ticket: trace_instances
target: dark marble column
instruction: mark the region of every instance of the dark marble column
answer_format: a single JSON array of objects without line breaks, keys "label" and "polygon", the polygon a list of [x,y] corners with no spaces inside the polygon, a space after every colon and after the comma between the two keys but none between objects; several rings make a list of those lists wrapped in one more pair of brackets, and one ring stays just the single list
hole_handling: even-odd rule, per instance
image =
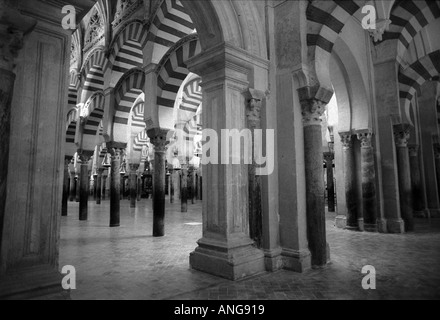
[{"label": "dark marble column", "polygon": [[335,198],[334,177],[333,168],[334,154],[331,152],[328,152],[324,153],[324,158],[326,165],[327,187],[327,199],[328,211],[331,212],[335,212]]},{"label": "dark marble column", "polygon": [[95,202],[97,198],[97,174],[96,174],[94,175],[93,176],[94,180],[93,181],[93,195]]},{"label": "dark marble column", "polygon": [[69,190],[69,176],[70,178],[69,169],[69,165],[71,161],[71,157],[66,156],[65,158],[64,173],[63,189],[62,202],[62,216],[67,216],[68,214],[68,210]]},{"label": "dark marble column", "polygon": [[70,178],[69,197],[69,201],[71,202],[75,201],[76,195],[76,191],[75,176],[75,172],[70,172]]},{"label": "dark marble column", "polygon": [[148,130],[148,135],[150,138],[150,142],[154,145],[155,149],[153,183],[153,237],[161,237],[165,235],[165,228],[164,224],[165,214],[165,189],[166,167],[165,163],[167,146],[170,143],[167,140],[167,136],[168,130],[156,129]]},{"label": "dark marble column", "polygon": [[248,166],[249,190],[249,227],[250,237],[258,248],[262,248],[263,244],[263,225],[262,206],[261,201],[262,197],[261,192],[261,177],[256,174],[257,164],[253,155],[261,153],[255,151],[257,150],[261,150],[263,146],[255,144],[258,143],[255,138],[255,130],[261,129],[261,97],[256,97],[253,95],[254,91],[249,91],[249,94],[247,98],[246,112],[247,128],[252,132],[252,164]]},{"label": "dark marble column", "polygon": [[413,208],[415,217],[426,218],[425,211],[426,213],[426,208],[424,202],[424,196],[422,184],[420,163],[419,160],[419,145],[412,145],[408,147],[409,149],[410,164],[411,176],[412,188],[413,200]]},{"label": "dark marble column", "polygon": [[121,166],[122,150],[121,148],[111,148],[110,146],[109,151],[111,155],[111,169],[110,192],[110,227],[120,227],[120,202],[121,194],[120,196],[121,182],[121,177],[120,170]]},{"label": "dark marble column", "polygon": [[171,171],[169,177],[168,175],[169,183],[169,195],[171,205],[173,202],[174,204],[174,177],[173,170],[169,170]]},{"label": "dark marble column", "polygon": [[363,132],[358,134],[358,138],[361,142],[361,163],[362,185],[362,207],[365,231],[374,232],[378,232],[377,215],[376,183],[376,180],[374,150],[372,144],[372,132]]},{"label": "dark marble column", "polygon": [[108,176],[103,174],[102,179],[102,200],[106,200],[106,194],[107,180]]},{"label": "dark marble column", "polygon": [[89,165],[88,163],[93,152],[91,153],[87,151],[79,151],[78,154],[79,154],[81,163],[80,168],[80,194],[79,217],[79,221],[87,221],[88,217],[88,211],[89,185],[90,185],[89,178]]},{"label": "dark marble column", "polygon": [[139,168],[139,164],[129,164],[130,169],[129,176],[130,196],[130,207],[132,208],[136,208],[137,194],[137,171]]},{"label": "dark marble column", "polygon": [[433,145],[434,151],[435,165],[437,185],[437,189],[439,197],[440,199],[440,144],[437,144],[437,143]]},{"label": "dark marble column", "polygon": [[140,179],[137,175],[137,201],[141,201],[142,191],[142,182],[141,177]]},{"label": "dark marble column", "polygon": [[180,158],[181,165],[181,169],[180,174],[181,172],[181,178],[180,182],[181,188],[180,195],[181,193],[181,211],[182,213],[186,213],[188,209],[188,182],[187,184],[188,176],[188,170],[187,159],[183,158]]},{"label": "dark marble column", "polygon": [[[81,180],[80,182],[81,177],[80,176],[80,172],[78,173],[77,174],[75,178],[76,184],[75,190],[76,188],[75,200],[78,204],[80,201],[80,186]],[[81,168],[79,166],[79,172]]]},{"label": "dark marble column", "polygon": [[410,171],[410,167],[408,145],[408,141],[410,137],[410,125],[404,124],[394,126],[395,141],[397,148],[397,163],[399,183],[400,204],[401,210],[401,216],[405,223],[405,231],[413,231],[414,229],[412,194],[412,189]]},{"label": "dark marble column", "polygon": [[326,265],[328,260],[328,252],[326,238],[324,189],[323,168],[323,154],[322,149],[323,143],[322,138],[321,117],[325,110],[325,104],[319,100],[313,99],[306,99],[301,101],[303,119],[304,137],[305,169],[306,185],[307,231],[309,247],[311,254],[311,258],[312,266],[317,267]]},{"label": "dark marble column", "polygon": [[346,229],[351,230],[359,230],[358,222],[357,201],[356,181],[354,153],[353,146],[352,137],[352,133],[340,133],[343,149],[344,175],[344,181],[346,201],[347,212],[346,223]]},{"label": "dark marble column", "polygon": [[[96,204],[101,204],[102,196],[102,183],[104,168],[100,168],[97,170],[96,187]],[[105,186],[104,187],[105,189]]]}]

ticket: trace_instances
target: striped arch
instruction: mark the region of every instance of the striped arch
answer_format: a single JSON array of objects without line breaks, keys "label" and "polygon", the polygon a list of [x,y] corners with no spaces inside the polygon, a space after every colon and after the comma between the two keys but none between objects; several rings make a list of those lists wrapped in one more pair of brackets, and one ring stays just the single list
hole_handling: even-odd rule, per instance
[{"label": "striped arch", "polygon": [[142,23],[138,21],[135,21],[130,23],[117,34],[114,41],[111,46],[112,50],[104,70],[111,68],[116,75],[116,79],[119,80],[125,73],[133,68],[143,66],[143,49],[147,42],[147,31]]},{"label": "striped arch", "polygon": [[113,120],[113,133],[115,141],[126,143],[129,136],[127,128],[129,124],[130,115],[132,111],[133,105],[142,93],[145,85],[145,75],[142,69],[137,68],[131,70],[125,75],[121,79],[115,89],[115,112]]},{"label": "striped arch", "polygon": [[83,103],[89,99],[89,97],[95,92],[104,90],[104,76],[103,69],[105,61],[105,54],[102,49],[98,49],[91,53],[88,58],[85,62],[82,69],[82,73],[85,78],[83,87],[83,91],[81,101]]},{"label": "striped arch", "polygon": [[70,73],[70,81],[68,91],[68,109],[71,110],[72,108],[76,108],[78,101],[78,89],[80,85],[80,81],[77,72],[73,69]]},{"label": "striped arch", "polygon": [[[198,36],[195,34],[186,37],[173,46],[164,57],[158,66],[156,72],[158,76],[157,101],[160,127],[171,127],[163,124],[168,120],[173,118],[173,111],[178,93],[182,84],[187,77],[189,72],[185,63],[189,59],[193,57],[201,52],[201,48]],[[186,105],[189,109],[189,105]]]},{"label": "striped arch", "polygon": [[311,3],[308,5],[306,13],[308,24],[307,44],[309,49],[309,55],[314,64],[315,71],[320,85],[328,89],[332,89],[329,71],[329,65],[334,45],[346,23],[359,9],[365,5],[367,1],[363,0],[336,0],[334,1],[319,1],[319,7]]},{"label": "striped arch", "polygon": [[179,109],[180,110],[188,112],[195,114],[198,110],[202,102],[202,90],[200,86],[201,82],[201,78],[197,78],[187,83],[183,92],[182,103],[180,104]]},{"label": "striped arch", "polygon": [[183,130],[184,130],[184,136],[187,141],[194,141],[194,138],[198,135],[202,136],[202,130],[201,119],[200,115],[194,115],[186,124]]},{"label": "striped arch", "polygon": [[148,49],[149,47],[152,62],[156,63],[160,61],[165,53],[177,42],[184,37],[195,32],[194,31],[195,27],[187,11],[179,0],[162,0],[160,5],[158,8],[152,21],[148,35]]},{"label": "striped arch", "polygon": [[132,133],[134,132],[138,132],[145,129],[144,110],[144,101],[141,101],[134,106],[132,110],[130,125],[132,129]]},{"label": "striped arch", "polygon": [[97,138],[99,132],[102,127],[102,121],[104,113],[104,94],[101,92],[97,92],[92,95],[89,99],[85,106],[87,116],[84,123],[83,132],[83,150],[93,150],[98,142]]},{"label": "striped arch", "polygon": [[440,49],[425,56],[414,63],[409,67],[403,71],[399,72],[399,85],[401,104],[408,122],[412,124],[410,113],[411,102],[414,98],[415,94],[425,82],[434,79],[438,79],[440,72]]},{"label": "striped arch", "polygon": [[143,130],[137,134],[134,138],[133,145],[133,151],[141,153],[144,147],[144,146],[148,146],[148,144],[150,141],[150,140],[147,134],[146,130]]},{"label": "striped arch", "polygon": [[75,142],[76,128],[78,117],[78,112],[76,108],[71,109],[68,114],[67,116],[66,129],[66,143],[70,143],[74,144]]},{"label": "striped arch", "polygon": [[424,0],[408,0],[406,1],[398,1],[393,8],[392,13],[390,18],[392,22],[388,31],[384,32],[383,40],[392,40],[397,39],[397,61],[401,63],[403,56],[417,34],[428,25],[440,17],[440,1]]}]

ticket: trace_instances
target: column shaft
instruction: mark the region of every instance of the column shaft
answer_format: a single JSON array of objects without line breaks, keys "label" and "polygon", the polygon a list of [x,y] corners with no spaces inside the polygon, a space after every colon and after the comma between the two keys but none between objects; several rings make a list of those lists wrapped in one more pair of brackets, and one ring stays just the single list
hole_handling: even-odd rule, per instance
[{"label": "column shaft", "polygon": [[364,230],[372,232],[378,232],[377,215],[376,183],[376,181],[374,152],[372,144],[372,134],[369,132],[358,134],[358,138],[361,142],[361,163],[362,185],[362,205],[364,224]]},{"label": "column shaft", "polygon": [[332,153],[327,153],[323,155],[325,160],[326,166],[327,188],[327,199],[328,211],[331,212],[335,212],[335,194],[334,183],[333,164],[334,154]]},{"label": "column shaft", "polygon": [[98,169],[98,172],[96,180],[96,204],[101,204],[102,196],[102,181],[103,173],[104,169]]},{"label": "column shaft", "polygon": [[110,149],[111,157],[111,169],[110,192],[110,227],[120,227],[120,202],[121,176],[120,172],[121,162],[121,150],[116,148]]},{"label": "column shaft", "polygon": [[346,200],[347,211],[346,224],[346,228],[350,230],[359,230],[357,218],[357,198],[356,185],[355,164],[352,137],[351,133],[347,134],[341,134],[341,136],[343,147],[344,174],[344,180]]},{"label": "column shaft", "polygon": [[80,193],[79,220],[82,221],[86,221],[88,218],[88,201],[89,193],[88,195],[89,187],[88,165],[88,164],[86,159],[82,159],[81,165],[80,180]]},{"label": "column shaft", "polygon": [[322,134],[321,121],[320,117],[325,109],[325,105],[321,102],[314,99],[301,101],[303,113],[305,166],[306,184],[307,230],[312,266],[318,267],[326,265],[328,259],[328,255],[326,239],[325,214],[324,191],[323,169]]},{"label": "column shaft", "polygon": [[68,214],[68,210],[69,190],[69,176],[70,178],[69,172],[69,168],[70,158],[66,157],[65,161],[64,172],[63,191],[62,200],[62,216],[67,216]]},{"label": "column shaft", "polygon": [[395,133],[395,140],[397,147],[397,163],[398,167],[399,189],[400,198],[401,216],[405,223],[405,231],[414,231],[412,196],[412,189],[410,173],[409,155],[408,146],[408,141],[410,137],[409,125],[397,125],[394,127]]},{"label": "column shaft", "polygon": [[181,185],[181,189],[180,193],[181,197],[181,212],[183,213],[187,212],[188,204],[188,182],[187,184],[188,178],[188,171],[186,163],[182,164],[181,165],[181,181],[180,179]]},{"label": "column shaft", "polygon": [[131,209],[136,207],[137,195],[137,170],[139,169],[139,165],[137,164],[130,164],[129,182],[130,188],[130,205]]}]

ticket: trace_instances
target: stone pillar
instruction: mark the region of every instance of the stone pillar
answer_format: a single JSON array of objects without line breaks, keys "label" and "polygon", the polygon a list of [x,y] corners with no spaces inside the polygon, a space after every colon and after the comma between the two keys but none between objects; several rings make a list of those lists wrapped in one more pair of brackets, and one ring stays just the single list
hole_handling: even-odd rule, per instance
[{"label": "stone pillar", "polygon": [[399,187],[401,216],[405,223],[405,231],[413,231],[414,229],[413,213],[412,194],[412,189],[410,171],[409,155],[408,146],[408,141],[410,137],[410,126],[406,124],[394,125],[395,141],[397,148],[397,158]]},{"label": "stone pillar", "polygon": [[167,136],[168,130],[156,129],[148,130],[148,135],[152,144],[154,145],[155,149],[153,183],[153,237],[161,237],[165,235],[165,228],[164,224],[165,214],[165,190],[166,168],[165,162],[166,158],[166,152],[169,141],[167,141]]},{"label": "stone pillar", "polygon": [[173,170],[172,176],[173,174],[173,180],[174,198],[177,201],[181,199],[181,195],[180,176],[180,171],[182,170]]},{"label": "stone pillar", "polygon": [[75,174],[74,172],[70,172],[70,177],[69,182],[70,180],[69,195],[69,201],[71,202],[75,201],[76,195],[76,189],[75,178]]},{"label": "stone pillar", "polygon": [[259,152],[263,146],[259,145],[259,141],[256,140],[255,134],[255,130],[261,130],[261,101],[264,95],[262,92],[257,92],[254,90],[249,90],[247,108],[246,107],[247,128],[251,131],[252,137],[252,164],[248,166],[249,188],[249,221],[250,237],[258,248],[262,248],[263,234],[263,226],[262,207],[261,200],[262,196],[261,191],[261,177],[256,174],[257,165],[255,161],[255,157],[253,155],[262,153]]},{"label": "stone pillar", "polygon": [[188,170],[187,159],[183,157],[180,157],[181,169],[180,189],[181,201],[181,211],[182,213],[186,213],[188,208]]},{"label": "stone pillar", "polygon": [[62,216],[67,216],[68,214],[68,209],[69,189],[69,176],[70,178],[69,169],[69,165],[71,161],[71,157],[66,156],[65,158],[64,171],[63,189],[62,204]]},{"label": "stone pillar", "polygon": [[324,153],[324,158],[326,165],[327,187],[327,199],[328,211],[331,212],[335,212],[335,196],[334,179],[333,166],[334,154],[331,152],[326,152],[328,153]]},{"label": "stone pillar", "polygon": [[129,175],[130,195],[130,207],[132,208],[136,208],[137,194],[137,171],[139,168],[139,164],[129,164],[130,170]]},{"label": "stone pillar", "polygon": [[140,179],[137,175],[137,201],[141,201],[142,191],[142,182],[141,177]]},{"label": "stone pillar", "polygon": [[[241,158],[243,164],[208,164],[203,166],[205,182],[203,201],[203,238],[198,241],[198,246],[190,256],[191,267],[197,270],[234,280],[254,275],[265,271],[264,253],[253,246],[253,242],[249,236],[249,200],[248,169]],[[229,44],[221,44],[204,52],[187,62],[189,69],[203,78],[203,99],[206,112],[203,113],[203,123],[205,127],[220,133],[222,129],[236,129],[240,131],[246,128],[246,103],[244,93],[249,87],[248,77],[253,69],[248,55]],[[219,140],[214,147],[221,149],[222,144]]]},{"label": "stone pillar", "polygon": [[437,192],[440,199],[440,144],[435,143],[433,146],[434,150],[435,167],[437,184]]},{"label": "stone pillar", "polygon": [[110,227],[120,227],[120,216],[121,182],[121,176],[120,171],[121,165],[122,151],[122,147],[117,148],[117,146],[113,147],[108,144],[107,147],[111,155],[111,169],[110,192]]},{"label": "stone pillar", "polygon": [[[102,184],[104,168],[98,168],[97,172],[96,185],[96,204],[100,205],[101,204],[102,196],[102,192],[103,186]],[[105,189],[105,183],[104,185],[104,191]]]},{"label": "stone pillar", "polygon": [[302,114],[303,118],[305,163],[306,185],[307,230],[309,247],[311,254],[311,260],[312,266],[317,267],[326,266],[328,259],[328,251],[326,239],[325,213],[324,194],[323,165],[322,138],[321,117],[325,110],[325,104],[318,99],[301,99]]},{"label": "stone pillar", "polygon": [[362,185],[362,207],[364,223],[364,230],[371,232],[378,232],[378,226],[376,190],[376,184],[375,159],[374,150],[372,144],[372,133],[368,131],[358,133],[358,138],[361,142],[361,163]]},{"label": "stone pillar", "polygon": [[87,151],[81,151],[81,150],[77,153],[79,154],[81,163],[80,168],[80,194],[79,217],[79,221],[87,221],[88,217],[88,211],[89,185],[90,185],[89,178],[89,165],[88,163],[93,152]]},{"label": "stone pillar", "polygon": [[[107,181],[108,175],[105,174],[103,174],[102,179],[102,200],[106,200],[107,186]],[[108,170],[107,169],[107,174],[108,174]]]},{"label": "stone pillar", "polygon": [[409,151],[410,162],[411,178],[412,185],[413,205],[414,217],[425,218],[427,217],[426,212],[427,211],[424,202],[424,195],[422,186],[421,169],[419,158],[419,145],[408,145]]},{"label": "stone pillar", "polygon": [[352,135],[351,133],[340,133],[343,149],[344,175],[344,180],[346,200],[347,211],[346,222],[346,229],[353,230],[359,230],[357,218],[358,215],[357,210],[356,171],[355,166],[354,152],[353,148]]},{"label": "stone pillar", "polygon": [[[75,179],[76,183],[75,181],[76,188],[75,186],[75,200],[78,204],[80,201],[80,182],[81,184],[80,177],[80,173],[78,174],[77,172]],[[80,172],[80,167],[79,170]]]},{"label": "stone pillar", "polygon": [[93,181],[93,195],[95,202],[97,199],[97,174],[94,174],[93,177],[94,178]]},{"label": "stone pillar", "polygon": [[173,171],[175,170],[171,170],[169,177],[168,175],[169,183],[169,195],[171,205],[173,202],[174,204],[174,181],[173,176],[174,178]]}]

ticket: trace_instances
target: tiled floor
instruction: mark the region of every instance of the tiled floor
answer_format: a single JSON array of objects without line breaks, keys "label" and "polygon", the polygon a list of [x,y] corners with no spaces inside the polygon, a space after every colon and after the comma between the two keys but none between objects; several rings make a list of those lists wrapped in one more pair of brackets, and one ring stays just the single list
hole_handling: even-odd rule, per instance
[{"label": "tiled floor", "polygon": [[[89,202],[89,222],[78,222],[78,203],[69,203],[69,217],[62,219],[60,257],[60,266],[73,265],[77,271],[77,290],[72,291],[71,299],[226,299],[230,300],[261,299],[440,299],[440,220],[418,220],[416,233],[403,235],[360,233],[336,229],[333,224],[333,217],[328,215],[327,233],[330,246],[332,263],[324,270],[311,270],[303,274],[284,271],[264,275],[238,282],[232,282],[189,269],[189,254],[196,246],[196,242],[201,236],[201,204],[189,205],[189,213],[179,213],[180,204],[167,204],[166,221],[166,238],[155,238],[151,237],[152,221],[151,200],[143,200],[137,209],[130,209],[128,201],[123,200],[121,211],[121,227],[109,229],[109,201],[99,206]],[[361,270],[366,264],[376,267],[377,279],[377,290],[363,290],[361,284],[363,276]]]}]

